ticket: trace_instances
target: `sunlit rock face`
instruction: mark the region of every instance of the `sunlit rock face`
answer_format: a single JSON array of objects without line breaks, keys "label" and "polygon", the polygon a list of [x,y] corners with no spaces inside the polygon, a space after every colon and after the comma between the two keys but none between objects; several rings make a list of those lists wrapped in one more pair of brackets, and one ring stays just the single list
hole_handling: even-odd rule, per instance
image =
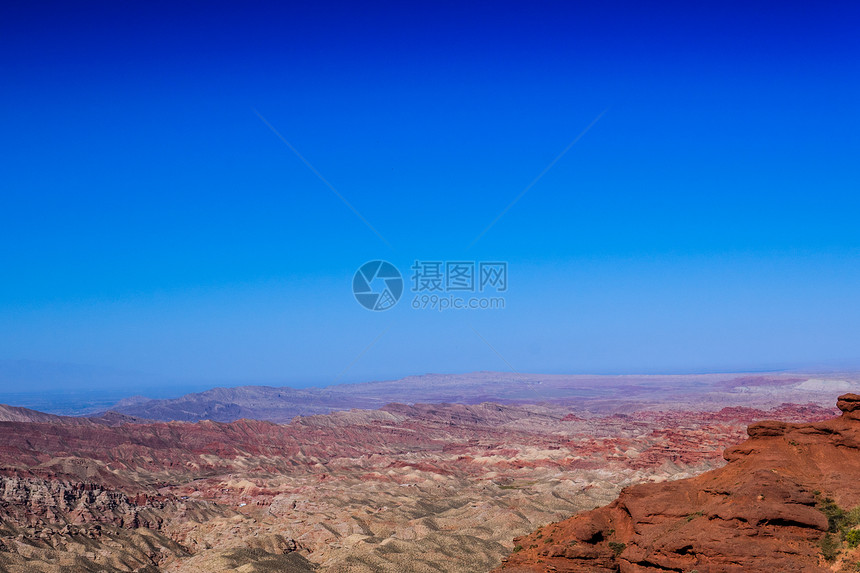
[{"label": "sunlit rock face", "polygon": [[846,393],[837,400],[842,416],[815,423],[759,422],[748,427],[749,440],[724,452],[728,465],[685,480],[656,484],[644,484],[625,488],[614,502],[607,506],[572,517],[516,539],[517,549],[497,571],[512,572],[575,571],[640,573],[662,571],[736,572],[781,571],[824,572],[852,566],[860,560],[860,551],[847,544],[827,553],[827,541],[839,545],[841,535],[857,525],[846,518],[842,523],[827,519],[841,508],[854,508],[860,501],[860,396]]}]

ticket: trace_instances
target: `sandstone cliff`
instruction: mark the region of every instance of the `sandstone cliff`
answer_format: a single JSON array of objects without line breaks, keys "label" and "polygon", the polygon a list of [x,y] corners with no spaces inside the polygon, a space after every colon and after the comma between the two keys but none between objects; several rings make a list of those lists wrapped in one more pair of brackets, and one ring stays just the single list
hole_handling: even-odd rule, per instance
[{"label": "sandstone cliff", "polygon": [[539,529],[527,536],[515,539],[515,551],[498,570],[506,573],[567,572],[606,572],[639,573],[666,571],[709,573],[730,573],[774,571],[820,572],[834,570],[855,571],[859,563],[856,549],[858,513],[844,511],[860,504],[860,395],[847,394],[839,398],[840,417],[817,423],[759,422],[748,427],[749,440],[724,452],[728,465],[689,479],[627,487],[612,504]]}]

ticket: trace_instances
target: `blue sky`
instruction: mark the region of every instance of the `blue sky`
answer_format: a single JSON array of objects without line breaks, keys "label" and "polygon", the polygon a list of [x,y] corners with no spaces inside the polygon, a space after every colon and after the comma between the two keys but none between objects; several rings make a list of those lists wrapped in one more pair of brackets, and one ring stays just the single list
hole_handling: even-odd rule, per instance
[{"label": "blue sky", "polygon": [[[477,370],[570,373],[689,372],[754,369],[859,367],[860,313],[860,184],[860,50],[855,35],[860,13],[851,3],[467,3],[247,3],[153,3],[24,4],[6,6],[0,22],[0,165],[0,361],[81,365],[150,375],[166,384],[263,382],[301,385]],[[406,275],[413,260],[501,260],[509,263],[510,284],[503,311],[413,311],[406,297],[391,311],[372,313],[358,305],[349,291],[355,269],[374,258],[390,260]],[[382,242],[253,112],[264,116],[386,240]],[[601,119],[471,247],[473,240],[599,115]]]}]

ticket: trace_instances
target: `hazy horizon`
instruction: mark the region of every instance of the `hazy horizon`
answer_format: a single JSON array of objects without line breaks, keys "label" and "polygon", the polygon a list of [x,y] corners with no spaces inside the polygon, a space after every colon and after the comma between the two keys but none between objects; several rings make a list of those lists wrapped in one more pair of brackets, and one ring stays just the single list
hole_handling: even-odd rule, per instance
[{"label": "hazy horizon", "polygon": [[[151,399],[170,399],[220,388],[233,388],[251,386],[262,386],[312,390],[341,385],[392,382],[405,379],[438,376],[467,377],[477,374],[494,374],[508,378],[543,376],[598,377],[617,378],[646,376],[655,378],[681,376],[724,376],[728,379],[735,375],[754,374],[792,374],[830,377],[860,374],[860,369],[827,369],[735,370],[647,372],[519,372],[500,370],[491,370],[464,372],[414,372],[396,376],[357,380],[318,381],[281,379],[207,380],[185,380],[165,378],[145,373],[124,371],[78,364],[45,363],[26,360],[0,360],[0,377],[4,382],[0,395],[0,404],[25,407],[51,413],[78,415],[102,412],[124,399],[139,396]],[[535,398],[543,399],[538,393]]]}]

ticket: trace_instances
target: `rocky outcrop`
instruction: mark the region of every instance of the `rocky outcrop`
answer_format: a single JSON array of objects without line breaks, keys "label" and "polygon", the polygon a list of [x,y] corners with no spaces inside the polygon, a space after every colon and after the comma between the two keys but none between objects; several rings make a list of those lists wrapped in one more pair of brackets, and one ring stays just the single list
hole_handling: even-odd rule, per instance
[{"label": "rocky outcrop", "polygon": [[30,525],[58,524],[63,525],[78,525],[90,523],[111,524],[128,528],[144,527],[158,530],[163,522],[163,510],[172,503],[165,496],[141,494],[131,497],[122,492],[109,489],[94,483],[7,476],[0,476],[0,520]]},{"label": "rocky outcrop", "polygon": [[[129,495],[91,482],[71,482],[65,480],[0,476],[0,572],[76,571],[112,572],[129,571],[157,573],[165,563],[197,559],[207,565],[197,570],[209,571],[234,570],[243,564],[248,572],[277,570],[307,573],[313,569],[304,558],[293,554],[299,549],[296,541],[278,534],[235,536],[236,524],[246,519],[240,514],[220,505],[201,500],[182,499],[157,493]],[[216,528],[211,535],[224,538],[224,529],[234,534],[233,542],[225,550],[209,552],[202,560],[196,541],[180,532],[201,527]]]},{"label": "rocky outcrop", "polygon": [[852,508],[860,504],[860,395],[848,394],[839,397],[840,417],[812,424],[795,424],[769,421],[752,424],[748,429],[749,440],[724,452],[728,465],[690,479],[627,487],[612,504],[548,526],[514,541],[518,545],[499,570],[505,573],[568,572],[644,573],[669,571],[709,573],[731,573],[775,571],[820,572],[831,571],[831,564],[824,559],[820,543],[833,523],[822,510],[828,507]]},{"label": "rocky outcrop", "polygon": [[844,417],[857,420],[860,419],[860,395],[851,393],[853,394],[847,394],[840,396],[837,403],[837,407],[842,411]]}]

